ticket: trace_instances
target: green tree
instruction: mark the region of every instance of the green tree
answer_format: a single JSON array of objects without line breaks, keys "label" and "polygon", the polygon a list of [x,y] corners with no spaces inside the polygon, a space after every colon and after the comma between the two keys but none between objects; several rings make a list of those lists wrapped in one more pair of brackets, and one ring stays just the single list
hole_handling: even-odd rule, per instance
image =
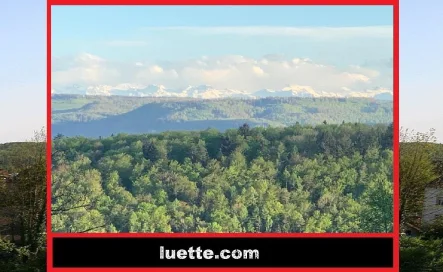
[{"label": "green tree", "polygon": [[424,195],[424,190],[427,184],[437,178],[435,171],[435,167],[431,159],[431,155],[433,152],[432,145],[436,140],[434,134],[434,130],[431,130],[427,133],[422,133],[406,130],[401,130],[400,147],[400,220],[401,224],[413,220],[414,216],[421,213],[423,207],[422,203]]}]

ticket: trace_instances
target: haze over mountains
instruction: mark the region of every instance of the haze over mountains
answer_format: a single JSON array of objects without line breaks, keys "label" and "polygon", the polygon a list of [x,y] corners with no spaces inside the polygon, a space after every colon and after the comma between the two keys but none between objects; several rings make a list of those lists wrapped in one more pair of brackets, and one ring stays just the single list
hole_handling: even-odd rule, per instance
[{"label": "haze over mountains", "polygon": [[[202,130],[212,128],[222,131],[247,123],[252,127],[280,127],[291,126],[297,123],[315,125],[325,122],[331,124],[354,123],[375,124],[392,122],[393,78],[392,59],[388,51],[382,54],[370,55],[367,50],[357,50],[357,46],[353,44],[352,49],[359,57],[338,57],[334,60],[323,56],[336,54],[327,43],[321,43],[321,53],[293,50],[289,53],[267,54],[266,52],[280,52],[278,48],[271,47],[252,54],[249,50],[233,48],[215,53],[213,46],[209,52],[204,48],[194,54],[186,53],[180,44],[179,54],[174,56],[149,56],[145,51],[134,53],[134,47],[113,47],[113,51],[107,53],[103,46],[80,52],[79,48],[69,54],[53,55],[52,64],[52,130],[54,137],[58,133],[68,136],[104,137],[120,133],[141,134],[167,131]],[[275,38],[265,40],[277,45]],[[233,43],[233,45],[243,47],[242,43]],[[349,46],[347,41],[343,46]]]},{"label": "haze over mountains", "polygon": [[53,94],[52,101],[52,133],[55,137],[58,133],[68,136],[104,137],[112,134],[125,133],[137,134],[144,133],[156,133],[165,131],[217,129],[221,131],[232,128],[236,128],[247,122],[251,127],[260,126],[286,127],[297,123],[316,125],[325,121],[332,124],[338,124],[345,122],[372,124],[383,123],[392,123],[393,105],[392,101],[369,98],[329,98],[307,97],[277,97],[253,99],[249,98],[235,98],[203,99],[183,97],[142,97],[91,95],[63,95]]},{"label": "haze over mountains", "polygon": [[387,61],[380,64],[349,65],[339,66],[318,63],[306,58],[285,58],[277,56],[267,56],[255,59],[237,55],[214,57],[203,57],[184,61],[160,62],[120,62],[106,59],[90,54],[81,54],[71,58],[54,58],[52,79],[52,131],[54,136],[59,133],[68,136],[104,137],[121,133],[139,134],[169,131],[202,130],[213,128],[222,131],[240,126],[246,122],[252,127],[283,127],[293,125],[297,123],[315,125],[323,123],[340,124],[346,122],[370,124],[392,123],[392,97],[391,62]]},{"label": "haze over mountains", "polygon": [[171,97],[211,99],[222,98],[254,98],[277,97],[309,97],[313,98],[328,97],[349,97],[374,98],[384,100],[392,100],[392,90],[381,88],[377,88],[359,92],[351,91],[346,88],[342,88],[339,92],[331,92],[317,91],[309,86],[289,85],[286,87],[278,90],[272,89],[263,89],[251,92],[242,90],[230,89],[226,88],[222,89],[215,88],[209,85],[189,86],[182,88],[169,88],[163,85],[156,85],[154,84],[146,85],[125,83],[113,86],[109,85],[97,85],[87,86],[73,85],[63,89],[52,90],[52,94],[66,94],[111,96],[114,95],[121,96],[144,97]]},{"label": "haze over mountains", "polygon": [[379,63],[375,61],[357,65],[346,64],[336,65],[317,62],[307,58],[294,58],[276,55],[267,55],[260,58],[251,58],[240,55],[234,55],[193,58],[187,60],[134,62],[109,60],[89,53],[84,53],[69,57],[54,57],[52,67],[52,94],[59,94],[98,95],[102,96],[165,97],[214,99],[221,98],[302,97],[318,98],[323,97],[351,97],[385,99],[392,99],[392,64],[390,58]]}]

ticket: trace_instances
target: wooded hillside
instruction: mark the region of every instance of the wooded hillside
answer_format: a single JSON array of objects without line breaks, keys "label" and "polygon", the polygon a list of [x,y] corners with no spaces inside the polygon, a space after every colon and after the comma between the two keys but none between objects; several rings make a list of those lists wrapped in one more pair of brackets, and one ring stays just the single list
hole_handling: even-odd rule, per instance
[{"label": "wooded hillside", "polygon": [[392,209],[392,126],[345,123],[340,125],[296,125],[285,128],[251,128],[246,124],[237,129],[232,129],[222,133],[213,129],[194,132],[166,132],[159,134],[130,135],[120,134],[112,137],[97,139],[57,136],[53,143],[52,223],[54,232],[388,232],[392,231],[393,214]]}]

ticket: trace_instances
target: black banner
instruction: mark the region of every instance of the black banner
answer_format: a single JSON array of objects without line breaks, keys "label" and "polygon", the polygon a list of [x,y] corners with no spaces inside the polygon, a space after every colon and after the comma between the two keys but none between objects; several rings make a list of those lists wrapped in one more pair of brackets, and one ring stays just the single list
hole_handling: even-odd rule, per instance
[{"label": "black banner", "polygon": [[60,267],[88,267],[92,268],[103,267],[123,267],[127,268],[144,267],[278,267],[315,267],[356,268],[360,267],[385,268],[393,267],[393,238],[388,238],[53,238],[53,264],[55,268]]}]

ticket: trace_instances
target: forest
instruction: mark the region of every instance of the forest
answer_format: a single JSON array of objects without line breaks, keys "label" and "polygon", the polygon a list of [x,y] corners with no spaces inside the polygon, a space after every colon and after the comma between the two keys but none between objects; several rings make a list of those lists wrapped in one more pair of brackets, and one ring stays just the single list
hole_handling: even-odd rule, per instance
[{"label": "forest", "polygon": [[28,142],[20,142],[0,144],[0,267],[0,271],[21,272],[46,272],[46,166],[46,135],[43,130],[36,133],[34,138]]},{"label": "forest", "polygon": [[[432,129],[428,132],[424,133],[412,131],[405,129],[401,131],[400,146],[400,226],[402,234],[400,241],[400,271],[405,272],[415,272],[419,271],[430,272],[438,272],[443,271],[443,217],[438,217],[433,221],[429,223],[425,223],[422,219],[428,212],[428,202],[425,202],[425,189],[432,183],[439,181],[443,181],[443,144],[437,142]],[[407,226],[413,226],[416,231],[415,235],[406,235],[404,232]],[[432,206],[435,206],[435,201]]]},{"label": "forest", "polygon": [[329,124],[325,121],[319,125],[297,124],[285,127],[251,127],[246,123],[235,129],[228,129],[222,132],[215,129],[149,134],[117,134],[110,137],[91,138],[56,135],[52,143],[52,227],[54,232],[213,232],[299,232],[392,232],[393,222],[393,150],[393,125],[351,123]]},{"label": "forest", "polygon": [[52,135],[62,134],[66,136],[107,137],[119,133],[141,134],[150,133],[159,133],[172,130],[189,131],[193,130],[200,131],[209,128],[214,128],[223,131],[240,126],[244,123],[248,123],[250,127],[282,127],[291,125],[297,122],[303,125],[315,125],[324,122],[332,123],[353,122],[370,124],[383,123],[391,123],[393,114],[393,101],[388,101],[363,98],[320,98],[278,97],[255,99],[205,99],[175,98],[100,96],[52,95]]}]

